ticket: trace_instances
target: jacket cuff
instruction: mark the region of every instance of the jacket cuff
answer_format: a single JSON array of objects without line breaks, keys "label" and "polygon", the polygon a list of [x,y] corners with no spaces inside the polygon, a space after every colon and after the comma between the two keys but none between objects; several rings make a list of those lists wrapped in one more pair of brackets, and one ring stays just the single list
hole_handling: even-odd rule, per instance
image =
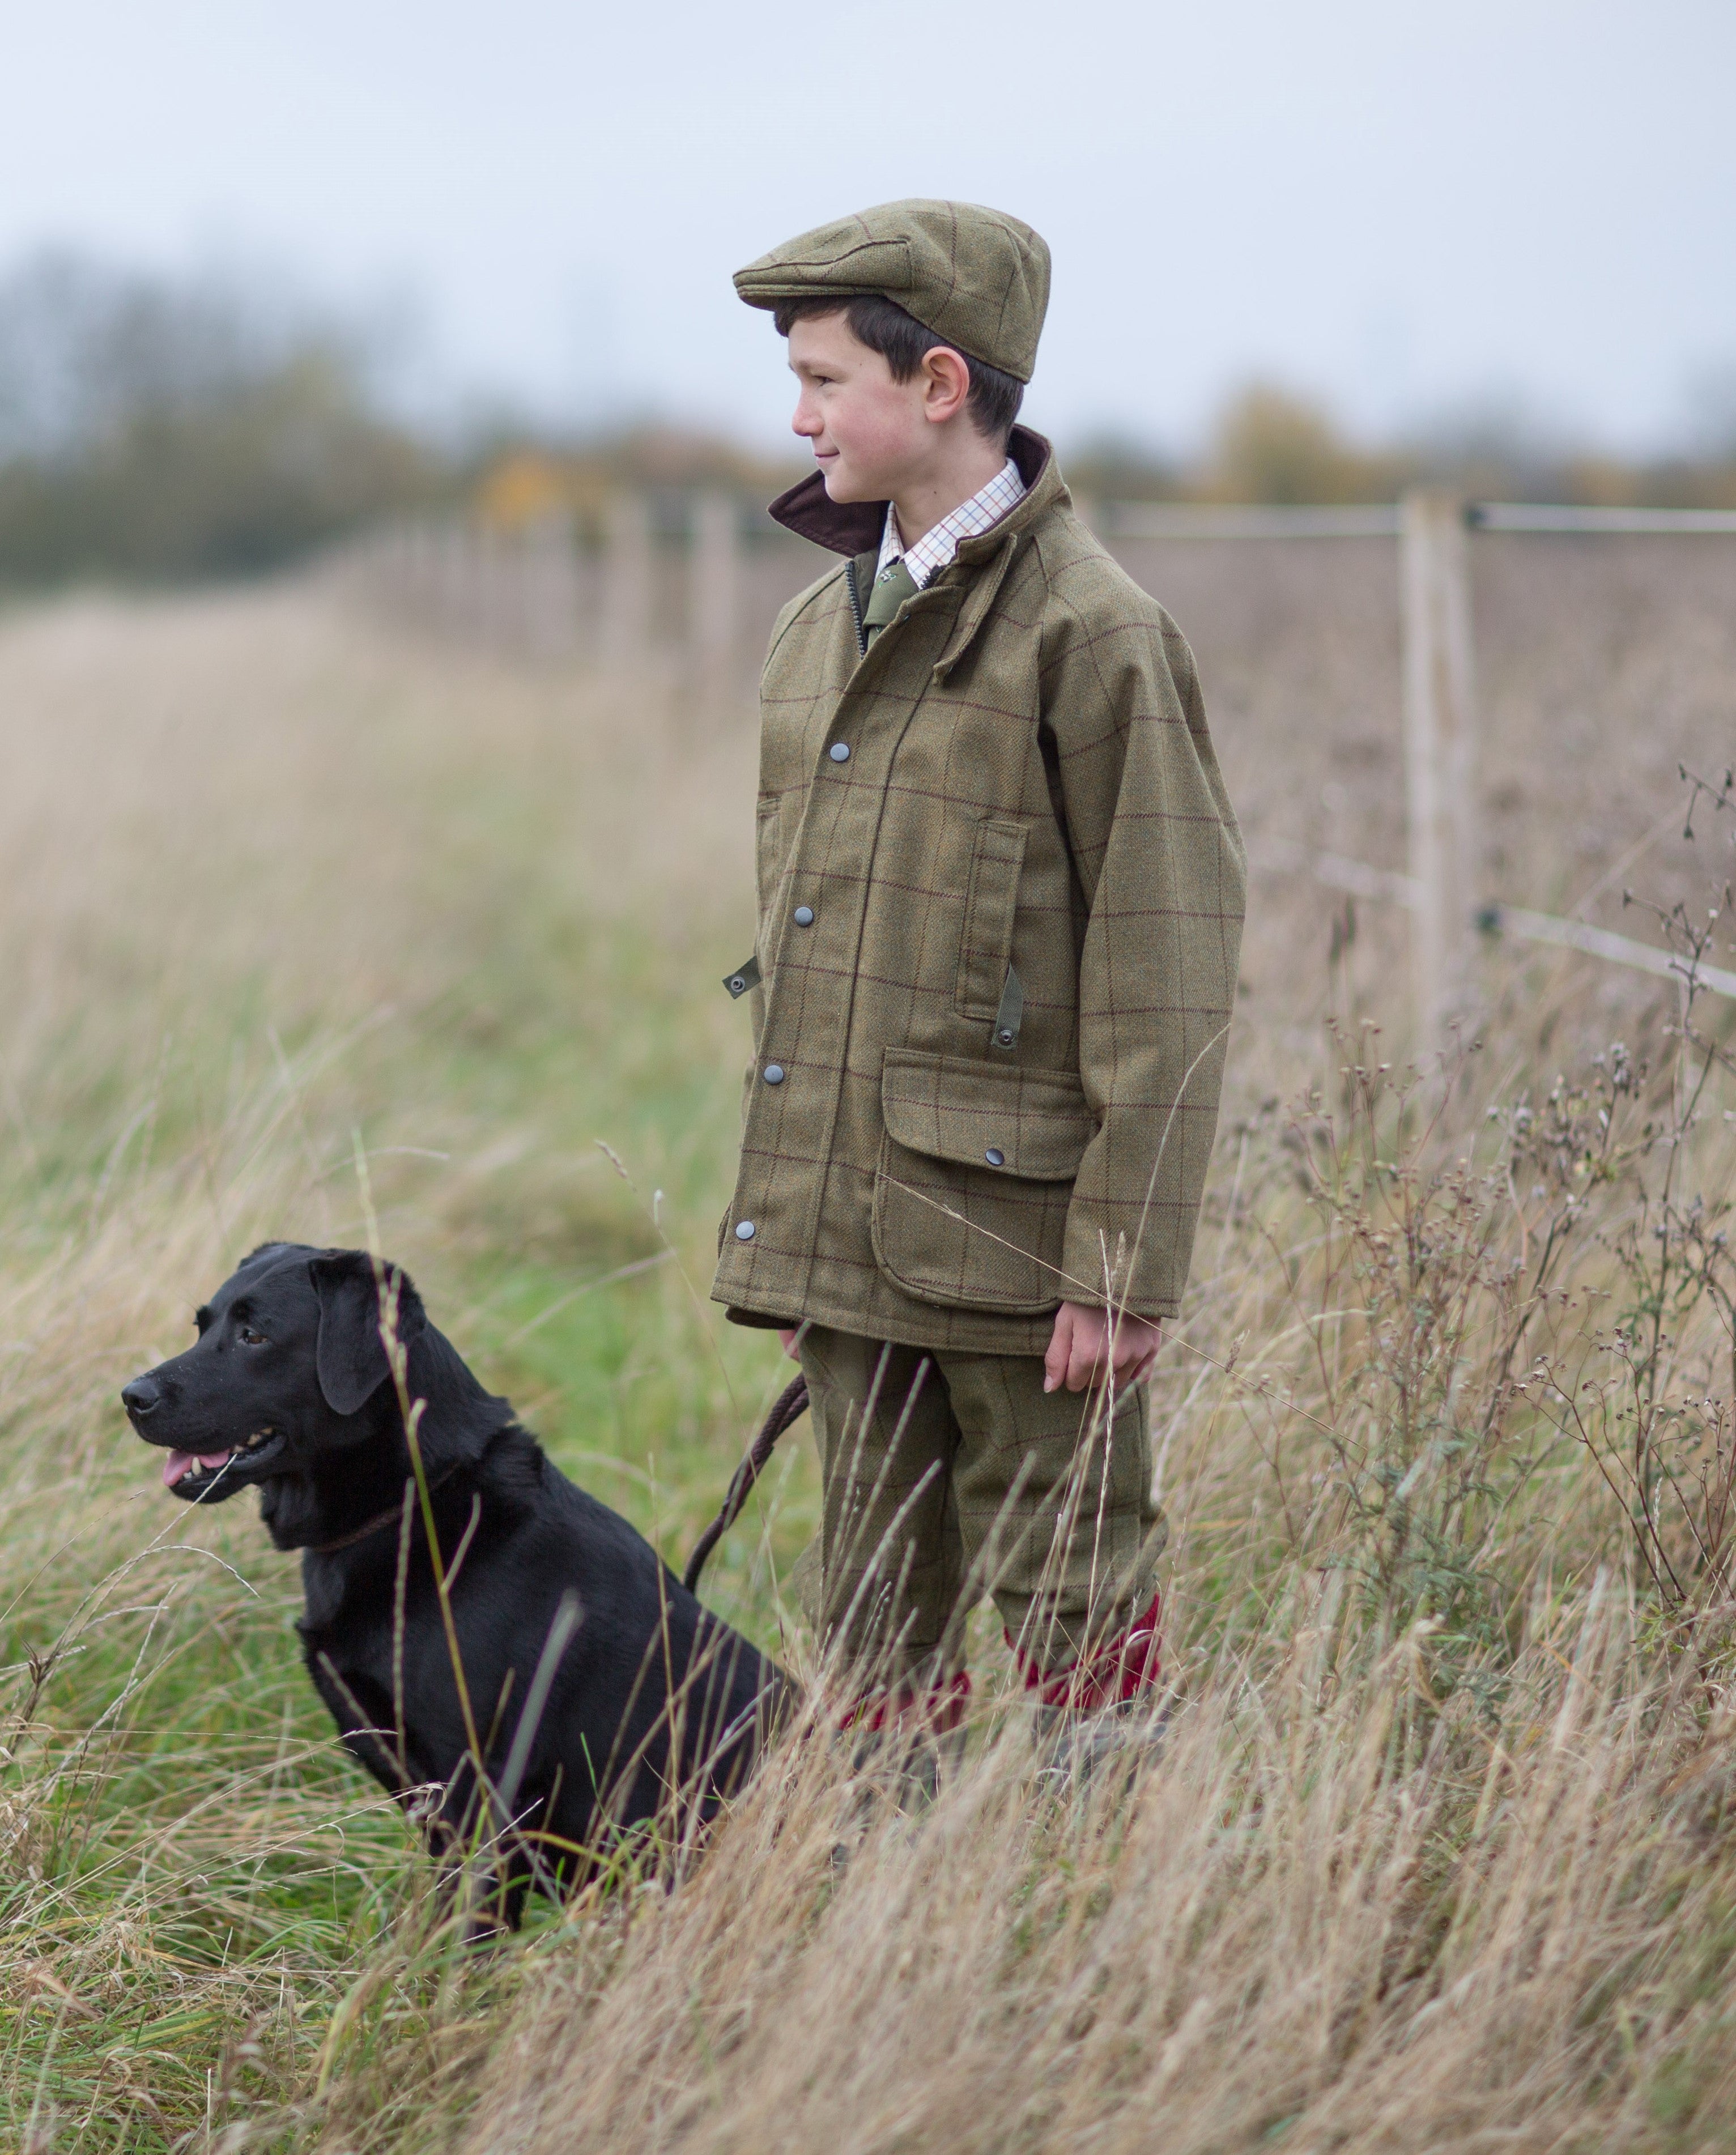
[{"label": "jacket cuff", "polygon": [[[1074,1210],[1069,1216],[1063,1257],[1063,1277],[1060,1290],[1063,1298],[1084,1306],[1104,1307],[1111,1300],[1134,1314],[1151,1318],[1171,1318],[1179,1311],[1182,1283],[1165,1277],[1165,1268],[1150,1257],[1125,1267],[1109,1293],[1105,1290],[1104,1257],[1098,1224]],[[1113,1252],[1114,1237],[1109,1241]]]},{"label": "jacket cuff", "polygon": [[[1134,1299],[1117,1305],[1118,1315],[1134,1317],[1152,1323],[1170,1323],[1179,1315],[1179,1304],[1172,1302],[1141,1301]],[[1069,1293],[1063,1298],[1078,1307],[1088,1308],[1101,1308],[1106,1307],[1100,1299]]]}]

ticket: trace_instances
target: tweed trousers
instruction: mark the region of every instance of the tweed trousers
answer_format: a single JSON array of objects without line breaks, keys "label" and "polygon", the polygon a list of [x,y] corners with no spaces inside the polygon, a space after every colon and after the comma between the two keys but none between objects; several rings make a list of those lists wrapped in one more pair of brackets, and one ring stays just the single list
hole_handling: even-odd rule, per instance
[{"label": "tweed trousers", "polygon": [[1078,1664],[1129,1625],[1149,1602],[1167,1528],[1152,1498],[1149,1409],[1143,1384],[1119,1392],[1109,1415],[1104,1392],[1044,1394],[1041,1358],[908,1347],[811,1325],[797,1344],[822,1460],[823,1499],[821,1534],[803,1593],[825,1643],[863,1687],[942,1687],[963,1667],[965,1618],[987,1591],[1028,1673]]}]

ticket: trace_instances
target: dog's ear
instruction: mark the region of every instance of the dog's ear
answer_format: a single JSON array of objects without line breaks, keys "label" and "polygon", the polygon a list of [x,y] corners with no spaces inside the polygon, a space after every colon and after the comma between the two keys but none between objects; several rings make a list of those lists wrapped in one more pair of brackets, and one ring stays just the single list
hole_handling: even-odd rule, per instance
[{"label": "dog's ear", "polygon": [[407,1344],[422,1333],[427,1321],[421,1300],[407,1276],[390,1266],[376,1275],[375,1262],[366,1251],[330,1251],[310,1260],[309,1271],[320,1307],[315,1370],[322,1395],[333,1412],[346,1417],[358,1411],[390,1374],[381,1329],[382,1310],[396,1313],[395,1327],[398,1338]]}]

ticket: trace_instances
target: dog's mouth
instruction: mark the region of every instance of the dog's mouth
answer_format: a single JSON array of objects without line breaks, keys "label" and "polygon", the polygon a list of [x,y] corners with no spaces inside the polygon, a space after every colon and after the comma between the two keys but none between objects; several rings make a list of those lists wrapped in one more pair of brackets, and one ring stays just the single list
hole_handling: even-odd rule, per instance
[{"label": "dog's mouth", "polygon": [[163,1485],[187,1501],[197,1501],[222,1488],[225,1495],[255,1477],[259,1470],[284,1448],[282,1434],[269,1427],[250,1435],[239,1446],[198,1453],[171,1449],[162,1471]]}]

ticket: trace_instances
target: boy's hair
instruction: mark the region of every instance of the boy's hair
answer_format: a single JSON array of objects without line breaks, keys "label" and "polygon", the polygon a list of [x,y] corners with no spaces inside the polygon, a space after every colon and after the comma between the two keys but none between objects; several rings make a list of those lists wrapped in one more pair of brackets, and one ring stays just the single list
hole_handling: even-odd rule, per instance
[{"label": "boy's hair", "polygon": [[[894,381],[911,380],[925,354],[936,348],[959,349],[933,332],[885,295],[870,293],[849,297],[818,294],[778,300],[771,312],[777,332],[786,338],[795,321],[842,313],[856,340],[885,358]],[[1022,403],[1024,386],[1012,376],[962,352],[970,378],[966,408],[981,434],[1005,447]]]}]

